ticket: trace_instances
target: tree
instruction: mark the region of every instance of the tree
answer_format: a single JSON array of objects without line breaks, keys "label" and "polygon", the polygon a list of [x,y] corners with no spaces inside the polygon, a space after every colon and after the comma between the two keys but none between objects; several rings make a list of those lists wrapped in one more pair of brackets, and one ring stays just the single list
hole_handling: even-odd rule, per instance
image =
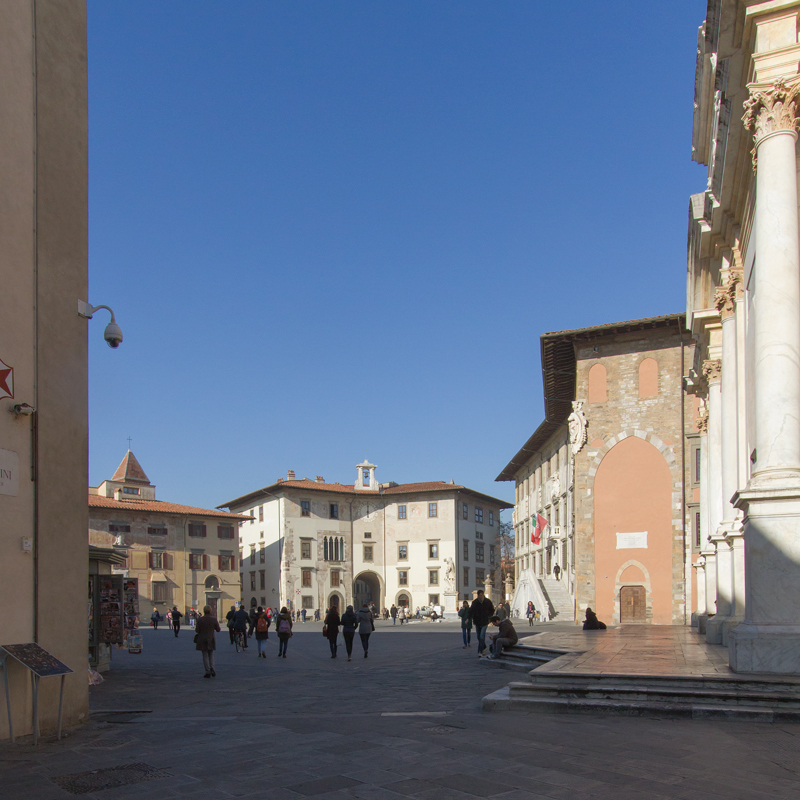
[{"label": "tree", "polygon": [[508,521],[499,523],[498,540],[500,548],[500,561],[502,581],[504,582],[509,575],[513,580],[515,573],[515,533],[513,523]]}]

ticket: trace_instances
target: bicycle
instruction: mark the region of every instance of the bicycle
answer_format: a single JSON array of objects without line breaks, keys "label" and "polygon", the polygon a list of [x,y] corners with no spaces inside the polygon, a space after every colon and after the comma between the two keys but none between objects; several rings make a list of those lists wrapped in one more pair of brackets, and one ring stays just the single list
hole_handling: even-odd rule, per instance
[{"label": "bicycle", "polygon": [[237,629],[234,633],[234,641],[237,653],[245,648],[245,642],[244,640],[245,632]]}]

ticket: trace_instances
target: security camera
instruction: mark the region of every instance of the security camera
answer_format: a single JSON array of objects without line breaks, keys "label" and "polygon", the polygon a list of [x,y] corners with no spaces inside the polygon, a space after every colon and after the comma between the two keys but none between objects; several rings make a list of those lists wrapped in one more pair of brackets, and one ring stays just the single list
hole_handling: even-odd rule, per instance
[{"label": "security camera", "polygon": [[105,309],[109,311],[111,316],[110,322],[106,327],[104,333],[105,342],[113,349],[118,348],[123,340],[123,335],[118,325],[116,324],[113,310],[108,305],[103,305],[93,306],[85,301],[78,300],[78,315],[87,319],[92,319],[94,312],[100,309]]},{"label": "security camera", "polygon": [[123,335],[118,325],[112,321],[106,327],[104,333],[104,337],[109,347],[115,349],[119,347],[123,340]]}]

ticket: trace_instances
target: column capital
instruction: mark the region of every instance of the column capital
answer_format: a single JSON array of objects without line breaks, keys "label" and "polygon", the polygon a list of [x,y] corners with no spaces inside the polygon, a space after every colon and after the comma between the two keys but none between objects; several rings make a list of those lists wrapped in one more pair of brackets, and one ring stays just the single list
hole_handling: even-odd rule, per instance
[{"label": "column capital", "polygon": [[715,305],[720,314],[721,319],[724,321],[730,318],[734,315],[736,301],[742,297],[742,274],[741,270],[735,269],[730,269],[725,271],[721,285],[715,290]]},{"label": "column capital", "polygon": [[745,128],[753,132],[755,143],[753,151],[753,166],[756,167],[756,152],[761,142],[771,135],[788,132],[796,138],[798,125],[797,100],[800,89],[800,79],[795,78],[789,82],[780,77],[775,83],[752,83],[748,85],[750,96],[743,106],[745,110],[742,120]]},{"label": "column capital", "polygon": [[704,360],[702,369],[704,378],[706,379],[709,384],[721,382],[721,359]]}]

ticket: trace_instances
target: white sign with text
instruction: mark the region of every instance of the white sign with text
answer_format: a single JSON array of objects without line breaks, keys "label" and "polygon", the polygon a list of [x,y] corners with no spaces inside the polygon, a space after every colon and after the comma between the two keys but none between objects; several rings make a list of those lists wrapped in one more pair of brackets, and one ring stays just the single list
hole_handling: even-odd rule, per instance
[{"label": "white sign with text", "polygon": [[18,495],[19,487],[19,458],[16,452],[0,449],[0,494],[14,496]]},{"label": "white sign with text", "polygon": [[616,549],[647,549],[647,531],[642,532],[616,532],[617,542]]}]

